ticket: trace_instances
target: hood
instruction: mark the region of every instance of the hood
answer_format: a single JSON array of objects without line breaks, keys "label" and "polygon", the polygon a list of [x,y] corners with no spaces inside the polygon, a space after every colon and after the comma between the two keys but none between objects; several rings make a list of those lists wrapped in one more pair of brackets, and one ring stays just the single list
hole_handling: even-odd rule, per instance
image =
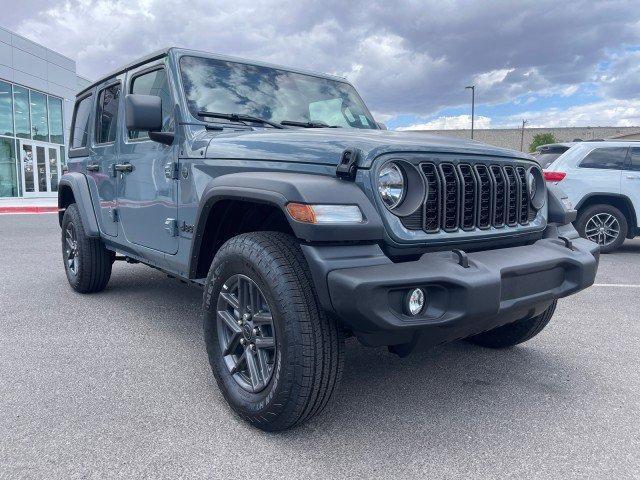
[{"label": "hood", "polygon": [[404,152],[421,153],[460,153],[514,158],[533,159],[529,155],[519,152],[495,147],[474,141],[418,132],[399,132],[395,131],[328,128],[312,129],[293,128],[281,130],[275,129],[239,130],[221,133],[207,132],[210,138],[206,151],[206,158],[251,159],[337,165],[343,150],[350,147],[358,148],[361,152],[359,167],[368,168],[376,157],[383,154]]}]

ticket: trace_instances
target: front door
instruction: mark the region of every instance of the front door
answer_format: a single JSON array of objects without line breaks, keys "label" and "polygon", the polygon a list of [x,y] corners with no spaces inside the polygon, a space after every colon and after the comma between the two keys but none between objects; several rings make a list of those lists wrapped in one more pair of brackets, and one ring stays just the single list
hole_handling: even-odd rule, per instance
[{"label": "front door", "polygon": [[629,156],[622,175],[621,186],[621,194],[630,199],[635,211],[637,225],[640,225],[640,147],[631,147],[629,150]]},{"label": "front door", "polygon": [[59,148],[45,143],[28,140],[20,140],[20,176],[22,184],[22,189],[24,196],[56,196],[58,188],[58,180],[61,174],[61,164],[59,156]]},{"label": "front door", "polygon": [[[118,182],[118,209],[121,229],[129,242],[165,253],[174,254],[178,251],[177,208],[177,188],[178,182],[176,172],[177,146],[167,146],[151,140],[146,132],[128,131],[124,128],[122,133],[124,140],[121,144],[118,160],[119,177]],[[161,64],[130,74],[127,93],[154,95],[162,98],[163,131],[173,131],[173,104],[165,70]]]}]

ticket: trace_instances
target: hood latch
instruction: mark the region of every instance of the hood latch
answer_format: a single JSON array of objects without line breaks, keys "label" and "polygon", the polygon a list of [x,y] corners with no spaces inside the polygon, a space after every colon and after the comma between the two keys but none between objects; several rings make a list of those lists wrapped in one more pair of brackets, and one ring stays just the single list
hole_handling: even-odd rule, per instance
[{"label": "hood latch", "polygon": [[356,147],[346,148],[341,154],[340,161],[336,169],[336,177],[347,180],[354,180],[356,175],[357,165],[359,157],[360,152]]}]

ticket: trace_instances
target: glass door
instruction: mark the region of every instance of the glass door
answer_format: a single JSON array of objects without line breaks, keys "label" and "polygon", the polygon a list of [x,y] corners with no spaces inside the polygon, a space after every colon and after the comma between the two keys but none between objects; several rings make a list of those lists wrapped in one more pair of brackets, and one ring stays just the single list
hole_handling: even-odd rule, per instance
[{"label": "glass door", "polygon": [[48,144],[26,140],[20,141],[20,170],[24,196],[55,196],[58,189],[58,182],[61,166],[57,147],[50,147]]}]

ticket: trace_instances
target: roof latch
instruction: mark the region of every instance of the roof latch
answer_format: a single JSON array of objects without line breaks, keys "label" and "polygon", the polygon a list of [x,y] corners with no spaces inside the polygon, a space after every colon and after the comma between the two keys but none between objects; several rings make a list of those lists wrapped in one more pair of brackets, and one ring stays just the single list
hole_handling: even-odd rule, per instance
[{"label": "roof latch", "polygon": [[356,147],[346,148],[341,154],[340,161],[336,169],[336,177],[347,180],[351,180],[355,179],[357,163],[359,156],[359,151]]}]

